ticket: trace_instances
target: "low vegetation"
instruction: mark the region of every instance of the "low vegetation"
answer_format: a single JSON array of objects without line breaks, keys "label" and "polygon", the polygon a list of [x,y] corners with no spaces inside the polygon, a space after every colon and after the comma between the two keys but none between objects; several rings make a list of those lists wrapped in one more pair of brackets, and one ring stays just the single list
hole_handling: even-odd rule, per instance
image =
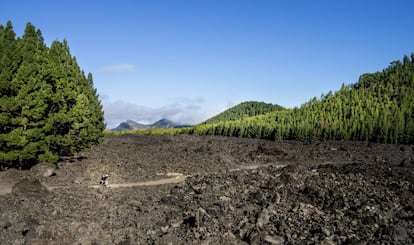
[{"label": "low vegetation", "polygon": [[129,134],[146,135],[173,135],[184,134],[187,130],[188,132],[190,128],[155,128],[151,129],[146,129],[130,130],[116,131],[110,130],[106,130],[104,131],[105,135],[125,135]]}]

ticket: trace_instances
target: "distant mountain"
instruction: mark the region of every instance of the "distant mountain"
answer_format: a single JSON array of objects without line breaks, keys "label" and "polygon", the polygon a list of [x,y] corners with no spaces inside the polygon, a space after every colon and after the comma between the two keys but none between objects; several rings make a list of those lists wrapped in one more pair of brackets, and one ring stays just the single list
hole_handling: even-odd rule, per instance
[{"label": "distant mountain", "polygon": [[123,122],[119,124],[116,128],[112,129],[112,131],[119,131],[130,130],[145,129],[149,128],[149,125],[141,124],[136,122],[132,120],[128,120],[125,122]]},{"label": "distant mountain", "polygon": [[155,129],[156,128],[178,128],[190,126],[191,125],[183,125],[175,123],[173,121],[166,119],[162,119],[152,124],[141,124],[136,122],[132,120],[128,120],[125,122],[123,122],[113,129],[110,130],[114,131],[135,130]]},{"label": "distant mountain", "polygon": [[173,122],[167,119],[162,119],[150,125],[150,128],[174,128],[178,125]]}]

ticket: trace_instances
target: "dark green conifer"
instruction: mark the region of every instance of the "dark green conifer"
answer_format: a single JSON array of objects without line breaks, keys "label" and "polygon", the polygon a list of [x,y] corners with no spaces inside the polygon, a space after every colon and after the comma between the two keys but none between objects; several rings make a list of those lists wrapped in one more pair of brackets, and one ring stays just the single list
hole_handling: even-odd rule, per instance
[{"label": "dark green conifer", "polygon": [[28,166],[40,161],[56,162],[60,156],[68,156],[99,142],[103,135],[104,124],[102,108],[92,81],[92,76],[87,78],[76,63],[76,59],[70,55],[69,48],[66,41],[62,42],[54,41],[49,49],[45,46],[41,32],[30,23],[27,24],[22,39],[16,39],[11,22],[7,22],[6,27],[0,26],[0,90],[1,94],[0,105],[0,164],[17,167]]}]

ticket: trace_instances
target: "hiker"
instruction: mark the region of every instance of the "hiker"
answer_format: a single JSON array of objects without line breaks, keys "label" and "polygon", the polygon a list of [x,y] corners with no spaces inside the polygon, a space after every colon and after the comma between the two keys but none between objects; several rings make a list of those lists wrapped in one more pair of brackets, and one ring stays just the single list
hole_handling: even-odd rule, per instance
[{"label": "hiker", "polygon": [[109,178],[109,175],[108,174],[104,174],[101,176],[100,185],[103,185],[105,188],[108,184]]}]

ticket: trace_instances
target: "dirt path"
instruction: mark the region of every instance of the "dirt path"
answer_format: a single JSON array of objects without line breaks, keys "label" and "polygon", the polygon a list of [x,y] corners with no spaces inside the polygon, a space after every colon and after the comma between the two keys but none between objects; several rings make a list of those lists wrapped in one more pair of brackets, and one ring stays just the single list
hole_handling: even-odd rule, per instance
[{"label": "dirt path", "polygon": [[[139,182],[123,183],[118,183],[108,184],[107,187],[110,188],[121,188],[128,187],[149,186],[161,185],[172,184],[176,184],[185,181],[186,178],[192,176],[190,175],[184,175],[180,173],[167,173],[166,176],[174,176],[174,178],[169,178],[157,180]],[[281,165],[267,164],[265,165],[258,165],[242,166],[238,168],[228,170],[230,171],[228,172],[232,172],[244,170],[252,170],[256,169],[260,167],[272,166],[276,166],[277,168],[281,168],[287,166],[285,165]],[[100,185],[89,185],[88,188],[98,188],[103,187]]]},{"label": "dirt path", "polygon": [[[168,173],[164,174],[157,174],[162,175],[170,177],[171,178],[166,178],[157,180],[143,181],[138,182],[122,183],[116,183],[108,184],[106,188],[125,188],[130,187],[149,186],[164,185],[171,184],[175,184],[183,182],[188,177],[192,175],[185,175],[181,173]],[[246,170],[253,170],[262,167],[273,166],[279,168],[285,167],[287,165],[263,164],[259,165],[253,165],[241,166],[237,168],[227,170],[231,172]],[[5,195],[11,193],[14,185],[16,181],[7,180],[9,181],[0,181],[0,195]],[[58,185],[50,186],[43,183],[41,184],[50,191],[58,189],[65,189],[73,187],[69,185],[62,185],[56,186]],[[86,187],[95,189],[103,187],[97,183],[93,185],[89,185]],[[207,173],[210,174],[215,174],[213,173]]]},{"label": "dirt path", "polygon": [[[128,187],[149,186],[161,185],[170,184],[174,184],[182,182],[188,177],[180,173],[170,173],[166,175],[168,176],[172,176],[171,175],[175,176],[174,178],[170,178],[157,180],[138,182],[124,183],[118,183],[108,184],[107,187],[110,188],[121,188]],[[89,185],[88,188],[100,188],[103,186],[99,185]]]},{"label": "dirt path", "polygon": [[261,164],[257,165],[251,165],[241,166],[237,168],[230,169],[229,172],[233,172],[245,170],[253,170],[262,167],[267,167],[272,166],[278,168],[282,168],[288,166],[285,164]]},{"label": "dirt path", "polygon": [[[168,173],[166,174],[157,174],[162,175],[168,176],[174,178],[167,178],[163,179],[146,181],[139,182],[121,183],[117,183],[109,184],[105,187],[110,188],[123,188],[132,187],[147,186],[151,186],[171,184],[175,184],[183,182],[186,178],[192,175],[184,175],[181,173]],[[264,164],[259,165],[255,165],[241,166],[237,168],[231,169],[228,171],[231,172],[246,170],[253,170],[262,167],[273,166],[279,168],[285,167],[287,165]],[[61,188],[69,188],[69,186],[49,186],[48,189],[51,190]],[[98,184],[93,185],[88,185],[88,188],[101,188],[102,186]],[[206,173],[209,174],[215,174],[213,173]]]}]

